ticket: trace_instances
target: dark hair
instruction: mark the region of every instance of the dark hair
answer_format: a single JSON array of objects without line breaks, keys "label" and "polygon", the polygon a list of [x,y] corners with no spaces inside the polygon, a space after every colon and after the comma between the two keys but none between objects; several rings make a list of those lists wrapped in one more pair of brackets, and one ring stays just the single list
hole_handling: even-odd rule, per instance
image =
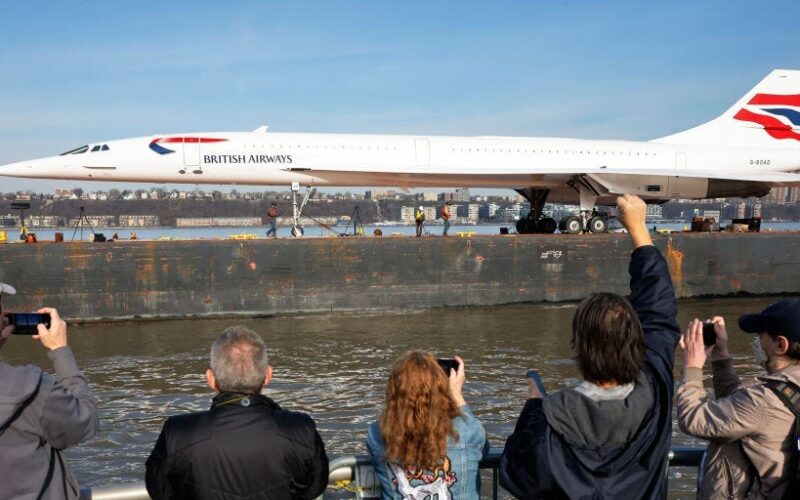
[{"label": "dark hair", "polygon": [[638,317],[628,300],[619,295],[611,293],[595,293],[583,300],[579,306],[573,318],[573,335],[571,343],[578,367],[584,379],[593,383],[608,383],[627,384],[635,381],[644,364],[644,339],[642,327]]},{"label": "dark hair", "polygon": [[[788,344],[788,348],[786,354],[786,356],[792,359],[800,360],[800,342],[792,341],[787,338]],[[781,333],[766,332],[776,343],[779,336],[786,336],[779,334]]]}]

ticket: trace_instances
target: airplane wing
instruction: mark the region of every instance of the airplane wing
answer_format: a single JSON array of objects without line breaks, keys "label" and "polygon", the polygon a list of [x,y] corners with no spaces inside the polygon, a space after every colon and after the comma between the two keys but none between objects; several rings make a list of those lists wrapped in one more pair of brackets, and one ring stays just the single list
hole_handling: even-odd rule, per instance
[{"label": "airplane wing", "polygon": [[433,171],[429,168],[421,167],[399,171],[388,168],[384,170],[377,170],[369,168],[320,168],[284,169],[288,171],[300,170],[309,175],[333,180],[345,177],[353,179],[370,180],[381,180],[397,182],[404,177],[419,179],[432,178],[442,178],[478,180],[483,179],[505,182],[507,186],[519,183],[524,184],[547,178],[552,180],[560,178],[568,179],[580,176],[597,176],[610,175],[617,176],[621,175],[643,177],[670,177],[708,179],[722,179],[766,183],[775,186],[800,186],[800,173],[767,171],[755,172],[725,172],[713,170],[645,169],[636,169],[605,167],[597,167],[577,169],[559,167],[555,168],[542,168],[535,172],[518,169],[501,168],[471,172],[464,171],[452,172],[445,170]]}]

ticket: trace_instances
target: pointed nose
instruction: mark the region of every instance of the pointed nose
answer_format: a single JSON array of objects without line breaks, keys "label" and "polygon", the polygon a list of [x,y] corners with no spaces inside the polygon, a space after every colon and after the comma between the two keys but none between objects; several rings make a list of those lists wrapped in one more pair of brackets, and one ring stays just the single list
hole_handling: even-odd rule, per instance
[{"label": "pointed nose", "polygon": [[33,162],[29,161],[23,161],[4,165],[0,165],[0,176],[19,177],[29,177],[34,173]]}]

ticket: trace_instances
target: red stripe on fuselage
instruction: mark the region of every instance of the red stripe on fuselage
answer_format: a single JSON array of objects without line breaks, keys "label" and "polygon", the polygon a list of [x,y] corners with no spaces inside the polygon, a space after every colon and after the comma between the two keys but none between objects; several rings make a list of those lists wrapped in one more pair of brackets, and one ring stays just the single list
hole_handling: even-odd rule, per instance
[{"label": "red stripe on fuselage", "polygon": [[759,105],[779,105],[800,106],[800,94],[794,95],[786,95],[764,94],[756,94],[749,102],[748,104]]},{"label": "red stripe on fuselage", "polygon": [[191,143],[209,143],[224,142],[228,139],[213,138],[191,137],[169,137],[158,139],[152,142],[159,143],[184,143],[182,142]]},{"label": "red stripe on fuselage", "polygon": [[800,134],[793,131],[790,126],[785,124],[774,117],[757,114],[745,109],[741,109],[734,117],[734,119],[753,122],[762,125],[770,136],[777,139],[792,139],[800,141]]}]

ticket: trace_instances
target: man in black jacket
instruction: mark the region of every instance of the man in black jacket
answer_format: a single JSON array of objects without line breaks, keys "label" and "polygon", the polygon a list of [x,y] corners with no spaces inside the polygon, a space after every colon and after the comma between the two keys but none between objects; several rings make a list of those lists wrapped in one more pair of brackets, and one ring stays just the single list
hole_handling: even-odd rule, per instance
[{"label": "man in black jacket", "polygon": [[262,387],[268,385],[272,378],[272,368],[268,363],[265,343],[259,336],[247,328],[238,326],[227,328],[211,347],[211,366],[206,373],[208,384],[216,393],[209,411],[169,417],[146,464],[146,483],[148,492],[153,499],[237,499],[301,499],[318,497],[326,488],[328,479],[328,462],[323,443],[310,416],[306,414],[282,410],[273,400],[261,394]]},{"label": "man in black jacket", "polygon": [[674,352],[681,333],[675,318],[677,309],[674,291],[664,258],[652,243],[645,224],[645,203],[636,196],[626,195],[617,199],[619,219],[629,232],[634,248],[630,263],[631,291],[630,302],[615,294],[593,294],[580,304],[573,320],[573,348],[578,367],[584,379],[578,386],[544,397],[533,381],[529,379],[530,395],[512,435],[508,438],[500,466],[501,484],[518,498],[665,498],[667,457],[670,447]]}]

